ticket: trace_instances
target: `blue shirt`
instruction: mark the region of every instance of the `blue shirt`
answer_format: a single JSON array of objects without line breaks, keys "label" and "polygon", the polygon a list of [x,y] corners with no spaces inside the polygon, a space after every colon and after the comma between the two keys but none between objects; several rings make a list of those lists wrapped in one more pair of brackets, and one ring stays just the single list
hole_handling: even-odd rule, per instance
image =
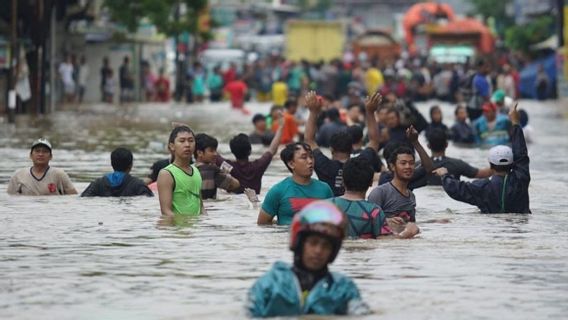
[{"label": "blue shirt", "polygon": [[477,134],[476,142],[488,146],[492,146],[508,144],[510,141],[509,133],[510,125],[511,124],[507,116],[501,114],[497,114],[494,127],[490,130],[488,122],[485,116],[482,116],[474,122],[474,127]]},{"label": "blue shirt", "polygon": [[290,176],[275,185],[269,190],[262,204],[262,210],[273,217],[277,215],[278,225],[287,225],[291,224],[294,215],[298,212],[305,206],[315,200],[320,199],[327,199],[333,197],[332,189],[325,183],[312,178],[308,185],[297,184]]},{"label": "blue shirt", "polygon": [[303,301],[299,282],[290,265],[283,262],[276,262],[271,270],[258,279],[248,293],[246,309],[250,317],[260,317],[293,316],[306,314],[329,315],[364,315],[370,313],[368,306],[362,301],[357,286],[350,278],[338,273],[331,273],[316,283]]},{"label": "blue shirt", "polygon": [[479,96],[486,97],[488,98],[490,95],[490,85],[487,79],[484,75],[478,73],[474,76],[473,83],[473,89],[475,94]]}]

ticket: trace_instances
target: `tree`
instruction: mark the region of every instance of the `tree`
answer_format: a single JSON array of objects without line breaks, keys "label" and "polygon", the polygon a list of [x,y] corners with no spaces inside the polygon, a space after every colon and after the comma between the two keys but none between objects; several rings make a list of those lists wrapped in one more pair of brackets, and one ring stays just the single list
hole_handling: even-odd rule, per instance
[{"label": "tree", "polygon": [[548,16],[543,16],[535,19],[528,23],[523,25],[510,27],[506,32],[505,37],[505,43],[509,48],[527,53],[530,51],[530,46],[545,40],[551,36],[554,32],[555,25],[555,21],[554,17]]},{"label": "tree", "polygon": [[[176,44],[176,82],[175,96],[176,100],[180,99],[185,89],[185,77],[183,71],[186,67],[187,60],[181,61],[177,44],[179,39],[179,35],[185,32],[192,34],[195,40],[207,41],[211,38],[211,34],[208,29],[203,27],[204,24],[209,25],[209,18],[204,22],[204,12],[208,4],[208,0],[104,0],[104,5],[109,11],[113,20],[124,25],[129,32],[134,32],[138,29],[139,24],[142,19],[147,19],[156,27],[158,31],[170,37],[174,37]],[[198,41],[194,41],[195,49],[190,51],[195,59],[197,52]]]},{"label": "tree", "polygon": [[[135,32],[139,24],[142,19],[148,19],[160,32],[170,36],[175,36],[183,32],[188,32],[192,34],[199,34],[198,22],[200,13],[207,7],[208,0],[123,0],[119,1],[113,0],[105,0],[104,5],[109,11],[113,20],[124,25],[129,32]],[[208,36],[202,33],[203,38]],[[182,10],[183,6],[187,10]]]},{"label": "tree", "polygon": [[492,16],[495,20],[496,31],[502,38],[508,28],[514,25],[514,18],[507,15],[507,7],[513,4],[513,0],[469,0],[469,1],[473,7],[473,13],[478,14],[482,16],[486,19]]}]

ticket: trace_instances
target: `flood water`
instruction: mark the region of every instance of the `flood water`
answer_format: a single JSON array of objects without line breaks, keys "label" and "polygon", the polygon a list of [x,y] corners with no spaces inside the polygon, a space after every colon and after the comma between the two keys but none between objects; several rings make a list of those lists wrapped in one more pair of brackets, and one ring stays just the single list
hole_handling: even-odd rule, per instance
[{"label": "flood water", "polygon": [[[244,318],[242,307],[247,289],[276,260],[291,261],[287,229],[280,227],[260,227],[256,225],[257,209],[253,209],[243,195],[230,195],[220,191],[218,200],[205,203],[208,214],[176,226],[160,226],[158,197],[121,199],[65,197],[13,197],[6,194],[7,181],[17,168],[32,165],[28,159],[30,141],[42,136],[50,138],[54,148],[52,166],[65,168],[80,193],[89,181],[111,170],[109,152],[119,145],[133,149],[135,158],[133,175],[143,177],[153,161],[166,157],[165,146],[172,119],[188,123],[198,132],[204,131],[219,137],[219,152],[229,157],[228,139],[239,130],[247,132],[251,129],[250,117],[230,110],[228,103],[195,105],[147,105],[127,107],[89,106],[77,111],[65,111],[40,119],[21,119],[16,127],[0,125],[0,319],[226,319]],[[423,233],[411,240],[347,241],[331,269],[351,275],[375,313],[367,319],[566,319],[568,315],[568,201],[568,112],[565,103],[523,101],[519,106],[528,110],[536,141],[529,146],[532,179],[530,189],[532,215],[480,215],[476,208],[452,200],[438,187],[428,187],[417,190],[417,219]],[[478,166],[487,166],[486,150],[458,148],[450,145],[447,153]],[[263,180],[262,196],[274,184],[287,175],[284,165],[275,158]],[[453,106],[443,104],[445,123],[453,124]],[[266,104],[250,104],[250,110],[267,112],[270,106]],[[434,218],[450,219],[448,224],[420,224]],[[431,102],[418,105],[426,115]],[[263,149],[254,149],[254,155],[260,155]]]}]

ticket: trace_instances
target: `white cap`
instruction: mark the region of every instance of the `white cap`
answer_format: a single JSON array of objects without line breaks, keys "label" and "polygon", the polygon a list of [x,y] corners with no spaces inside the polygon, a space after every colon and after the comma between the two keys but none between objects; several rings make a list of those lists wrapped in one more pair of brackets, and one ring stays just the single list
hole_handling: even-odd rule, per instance
[{"label": "white cap", "polygon": [[504,107],[508,108],[512,108],[513,106],[514,100],[510,97],[506,96],[504,99]]},{"label": "white cap", "polygon": [[489,153],[489,157],[488,159],[491,164],[498,165],[509,165],[513,163],[513,154],[512,149],[508,146],[503,145],[499,145],[490,149]]},{"label": "white cap", "polygon": [[35,140],[32,144],[31,149],[32,149],[37,146],[40,145],[46,146],[51,152],[52,148],[52,147],[50,143],[47,139],[43,138],[42,138]]}]

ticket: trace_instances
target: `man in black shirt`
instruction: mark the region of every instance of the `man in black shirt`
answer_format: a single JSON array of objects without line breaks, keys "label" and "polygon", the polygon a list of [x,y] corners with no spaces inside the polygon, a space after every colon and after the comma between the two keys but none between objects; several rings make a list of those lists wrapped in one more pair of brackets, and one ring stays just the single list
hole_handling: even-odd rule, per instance
[{"label": "man in black shirt", "polygon": [[434,171],[441,177],[444,189],[449,196],[458,201],[465,202],[478,207],[482,213],[530,213],[528,188],[530,183],[529,157],[520,121],[520,116],[516,105],[509,113],[509,117],[512,123],[512,148],[502,145],[493,147],[489,153],[489,160],[493,174],[490,179],[481,179],[470,182],[460,181],[451,175],[447,169],[442,167]]},{"label": "man in black shirt", "polygon": [[[351,157],[352,145],[352,139],[350,134],[345,130],[337,132],[333,135],[330,143],[332,160],[323,154],[315,140],[316,122],[322,106],[321,100],[316,95],[314,91],[307,93],[305,99],[307,107],[310,111],[305,130],[305,141],[313,150],[315,164],[314,168],[319,180],[326,182],[331,188],[335,196],[341,196],[345,192],[342,177],[344,164]],[[377,155],[379,144],[379,135],[378,128],[375,121],[374,114],[382,100],[382,96],[376,92],[372,97],[367,98],[365,105],[367,126],[368,128],[369,142],[367,148],[360,152],[359,157],[364,157],[373,164],[381,161]]]},{"label": "man in black shirt", "polygon": [[319,129],[317,133],[316,141],[319,146],[324,147],[331,147],[332,140],[332,136],[336,133],[347,128],[347,127],[344,123],[340,121],[340,112],[335,108],[333,107],[325,112],[328,122],[325,122]]},{"label": "man in black shirt", "polygon": [[455,110],[455,116],[456,122],[451,128],[451,133],[452,139],[455,143],[470,144],[475,143],[475,133],[473,129],[467,122],[467,118],[468,116],[466,107],[462,105],[458,105]]},{"label": "man in black shirt", "polygon": [[249,140],[251,144],[262,144],[268,147],[272,141],[274,134],[268,130],[267,131],[266,117],[259,113],[253,116],[252,122],[254,126],[254,131],[249,134]]},{"label": "man in black shirt", "polygon": [[127,56],[125,56],[123,62],[123,63],[119,69],[119,77],[120,91],[121,89],[120,96],[120,103],[129,102],[133,101],[134,80],[133,76],[132,71],[129,64],[131,59]]},{"label": "man in black shirt", "polygon": [[153,196],[152,191],[145,185],[143,181],[130,175],[129,173],[132,168],[133,160],[133,156],[129,149],[122,148],[116,148],[111,154],[111,162],[114,172],[107,174],[91,183],[80,196],[85,197],[117,197],[138,196],[142,195],[149,196]]}]

